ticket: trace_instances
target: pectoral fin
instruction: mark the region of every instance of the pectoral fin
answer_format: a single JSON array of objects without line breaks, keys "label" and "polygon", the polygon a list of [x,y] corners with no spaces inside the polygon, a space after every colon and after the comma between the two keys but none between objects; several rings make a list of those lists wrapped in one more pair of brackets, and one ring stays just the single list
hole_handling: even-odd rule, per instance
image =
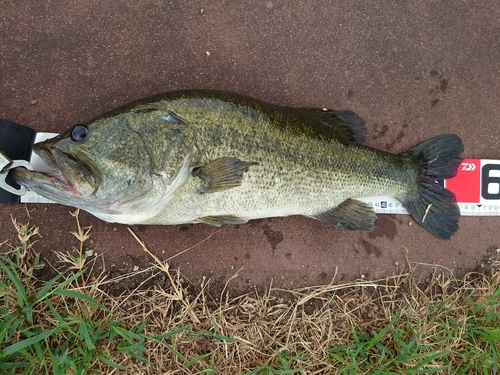
[{"label": "pectoral fin", "polygon": [[209,216],[198,218],[197,221],[203,223],[210,225],[219,227],[223,224],[243,224],[247,222],[248,221],[247,219],[235,216],[227,215],[223,215],[219,216]]},{"label": "pectoral fin", "polygon": [[372,207],[365,203],[352,199],[348,199],[333,209],[319,214],[312,217],[322,223],[335,228],[353,230],[372,231],[374,228],[374,222],[376,219],[376,215]]},{"label": "pectoral fin", "polygon": [[218,192],[237,187],[241,185],[244,173],[248,171],[249,167],[258,164],[254,162],[244,162],[237,158],[233,157],[228,157],[215,160],[201,167],[196,168],[192,171],[192,175],[201,179],[202,181],[202,186],[199,192],[202,193],[207,193]]}]

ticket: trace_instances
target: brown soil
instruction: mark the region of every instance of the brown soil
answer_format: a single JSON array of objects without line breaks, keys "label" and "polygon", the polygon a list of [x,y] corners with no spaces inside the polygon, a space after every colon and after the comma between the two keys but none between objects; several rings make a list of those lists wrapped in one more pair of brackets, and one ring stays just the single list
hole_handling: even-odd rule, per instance
[{"label": "brown soil", "polygon": [[[3,1],[1,24],[0,116],[42,131],[60,131],[134,99],[176,89],[199,88],[230,90],[282,105],[323,107],[353,110],[366,120],[369,145],[398,153],[423,140],[439,134],[456,133],[465,141],[465,157],[500,159],[498,120],[500,116],[500,39],[500,8],[496,0],[459,3],[383,2],[362,1],[345,5],[321,1],[291,3],[282,1],[208,2],[117,1],[97,2],[87,0],[60,5]],[[330,229],[312,220],[298,217],[258,220],[247,224],[217,228],[201,225],[132,227],[134,231],[159,258],[167,259],[194,283],[207,276],[214,288],[221,289],[233,275],[228,287],[236,292],[260,289],[270,284],[290,288],[364,277],[377,278],[399,272],[408,259],[418,263],[437,264],[458,272],[484,266],[498,258],[500,217],[463,217],[460,231],[449,241],[440,241],[412,222],[408,216],[380,215],[373,233],[346,232]],[[0,206],[0,241],[16,242],[11,217],[40,226],[42,236],[35,247],[54,262],[54,251],[70,251],[79,243],[70,233],[76,227],[67,207],[52,205]],[[81,212],[82,226],[92,226],[91,248],[104,255],[106,271],[113,275],[147,268],[152,260],[124,226],[105,223]]]}]

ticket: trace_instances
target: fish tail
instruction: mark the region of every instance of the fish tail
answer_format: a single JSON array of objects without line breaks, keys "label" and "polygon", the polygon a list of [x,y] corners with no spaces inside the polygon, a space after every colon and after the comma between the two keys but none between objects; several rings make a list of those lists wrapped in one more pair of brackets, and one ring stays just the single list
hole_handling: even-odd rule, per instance
[{"label": "fish tail", "polygon": [[407,210],[419,224],[441,239],[448,239],[457,231],[460,214],[454,193],[443,187],[442,180],[454,177],[462,159],[460,155],[463,151],[463,143],[457,135],[450,134],[436,137],[423,142],[413,147],[405,154],[412,158],[419,167],[419,174],[417,178],[417,192],[410,197],[402,200]]}]

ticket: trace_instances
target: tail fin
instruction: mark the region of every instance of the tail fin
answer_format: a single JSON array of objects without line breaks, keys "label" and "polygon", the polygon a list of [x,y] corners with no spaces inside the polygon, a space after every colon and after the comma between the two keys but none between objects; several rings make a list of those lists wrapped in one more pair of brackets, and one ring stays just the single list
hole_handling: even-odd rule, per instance
[{"label": "tail fin", "polygon": [[454,193],[444,188],[441,184],[442,180],[455,176],[459,165],[462,160],[459,155],[463,150],[462,140],[457,135],[443,135],[423,142],[409,150],[406,154],[415,160],[420,166],[420,172],[418,178],[418,195],[414,198],[403,201],[404,206],[419,224],[441,239],[448,239],[457,231],[460,214]]}]

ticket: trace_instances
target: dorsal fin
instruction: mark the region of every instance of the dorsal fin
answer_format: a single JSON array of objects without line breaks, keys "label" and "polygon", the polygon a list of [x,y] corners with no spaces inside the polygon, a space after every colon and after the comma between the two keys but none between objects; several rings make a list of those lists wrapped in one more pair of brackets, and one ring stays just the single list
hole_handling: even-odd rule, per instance
[{"label": "dorsal fin", "polygon": [[304,126],[310,126],[314,134],[328,138],[334,138],[343,143],[360,143],[364,142],[366,135],[364,120],[353,112],[345,110],[335,110],[312,108],[286,108],[287,111],[299,120],[306,123]]},{"label": "dorsal fin", "polygon": [[295,134],[328,140],[334,139],[348,145],[353,142],[360,143],[364,141],[366,132],[363,119],[351,111],[343,110],[332,110],[316,108],[291,108],[268,103],[242,95],[223,91],[201,90],[185,90],[166,93],[143,99],[130,103],[104,114],[89,122],[100,120],[119,114],[128,112],[137,113],[143,113],[155,110],[168,110],[169,102],[182,100],[187,101],[193,100],[193,105],[199,106],[201,102],[211,103],[208,107],[224,111],[245,111],[246,115],[254,117],[258,120],[263,116],[270,120],[273,125],[281,129]]}]

